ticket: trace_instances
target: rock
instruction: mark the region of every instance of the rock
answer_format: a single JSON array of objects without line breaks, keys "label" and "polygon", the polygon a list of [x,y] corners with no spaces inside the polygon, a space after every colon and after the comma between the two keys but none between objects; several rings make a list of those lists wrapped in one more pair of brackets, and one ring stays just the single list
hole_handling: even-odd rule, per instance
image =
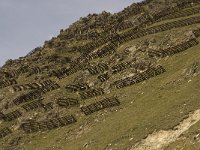
[{"label": "rock", "polygon": [[86,143],[82,146],[85,148],[88,148],[88,143]]},{"label": "rock", "polygon": [[199,73],[199,69],[200,63],[198,62],[194,62],[191,67],[187,69],[186,74],[186,76],[193,77],[198,75]]},{"label": "rock", "polygon": [[4,100],[5,99],[4,95],[0,95],[0,101]]},{"label": "rock", "polygon": [[16,146],[20,144],[19,143],[21,139],[21,137],[18,137],[14,138],[11,140],[9,144],[12,146]]}]

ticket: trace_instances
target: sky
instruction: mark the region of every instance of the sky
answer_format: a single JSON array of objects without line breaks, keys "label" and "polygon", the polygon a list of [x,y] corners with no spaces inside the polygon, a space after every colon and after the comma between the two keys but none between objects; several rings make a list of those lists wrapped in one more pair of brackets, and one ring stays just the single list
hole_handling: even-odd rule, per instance
[{"label": "sky", "polygon": [[142,0],[0,0],[0,66],[2,66],[6,60],[11,59],[15,59],[21,56],[24,56],[33,49],[39,46],[42,46],[45,40],[48,40],[55,36],[59,34],[60,29],[65,29],[71,24],[76,21],[81,17],[85,17],[90,13],[99,13],[105,10],[114,13],[119,11],[128,6],[134,2],[138,2]]}]

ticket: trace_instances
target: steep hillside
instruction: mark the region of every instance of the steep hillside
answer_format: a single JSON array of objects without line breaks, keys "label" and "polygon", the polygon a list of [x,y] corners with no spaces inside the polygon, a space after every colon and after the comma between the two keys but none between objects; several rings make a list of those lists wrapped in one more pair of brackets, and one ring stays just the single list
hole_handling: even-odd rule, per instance
[{"label": "steep hillside", "polygon": [[44,43],[42,47],[36,48],[27,55],[16,60],[8,60],[0,70],[0,149],[5,150],[15,149],[20,150],[77,150],[81,149],[100,150],[143,149],[147,150],[154,149],[189,149],[198,150],[200,146],[199,132],[200,122],[200,95],[199,91],[200,87],[200,0],[147,0],[140,3],[135,3],[116,14],[105,12],[98,14],[91,14],[77,21],[67,29],[61,30],[59,35]]}]

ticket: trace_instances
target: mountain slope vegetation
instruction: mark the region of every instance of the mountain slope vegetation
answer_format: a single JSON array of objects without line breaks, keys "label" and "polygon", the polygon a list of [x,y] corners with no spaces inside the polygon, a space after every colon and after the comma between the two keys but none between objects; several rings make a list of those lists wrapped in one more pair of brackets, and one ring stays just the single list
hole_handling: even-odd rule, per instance
[{"label": "mountain slope vegetation", "polygon": [[[200,81],[200,44],[200,0],[147,0],[139,3],[134,3],[120,12],[113,14],[106,12],[99,14],[90,14],[74,23],[69,28],[60,30],[60,34],[49,41],[45,41],[43,47],[37,47],[25,56],[15,60],[8,60],[0,70],[0,149],[4,150],[17,149],[31,150],[35,149],[42,150],[77,150],[81,149],[98,150],[144,149],[149,150],[154,147],[138,147],[138,143],[142,142],[152,134],[162,130],[167,131],[171,130],[175,131],[177,126],[181,123],[200,107],[199,97]],[[156,149],[199,149],[199,120],[185,132],[166,145],[162,145]]]}]

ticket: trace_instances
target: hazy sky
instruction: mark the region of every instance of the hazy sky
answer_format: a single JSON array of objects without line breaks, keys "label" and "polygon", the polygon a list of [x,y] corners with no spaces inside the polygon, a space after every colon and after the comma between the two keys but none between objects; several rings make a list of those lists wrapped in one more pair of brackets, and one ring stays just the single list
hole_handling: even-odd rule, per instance
[{"label": "hazy sky", "polygon": [[99,13],[104,10],[108,11],[112,13],[117,12],[121,10],[134,2],[142,1],[140,0],[0,0],[0,67],[8,59],[12,58],[13,59],[23,56],[33,49],[38,46],[42,46],[45,41],[58,34],[60,29],[64,29],[68,27],[72,23],[81,17],[83,17],[91,13]]}]

